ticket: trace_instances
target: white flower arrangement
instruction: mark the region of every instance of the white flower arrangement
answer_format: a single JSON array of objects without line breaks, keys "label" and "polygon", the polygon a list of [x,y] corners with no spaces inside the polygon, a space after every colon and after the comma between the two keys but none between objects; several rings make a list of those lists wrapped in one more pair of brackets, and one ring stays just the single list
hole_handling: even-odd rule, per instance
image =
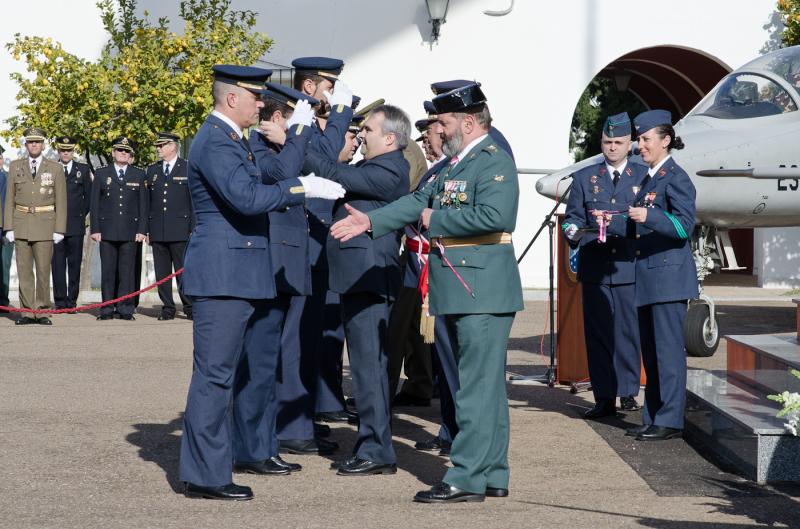
[{"label": "white flower arrangement", "polygon": [[[785,418],[789,421],[785,425],[792,433],[793,435],[798,436],[798,428],[800,425],[800,393],[785,391],[780,394],[774,395],[768,395],[768,399],[781,403],[784,407],[777,413],[777,417]],[[791,374],[800,379],[800,370],[790,369]]]}]

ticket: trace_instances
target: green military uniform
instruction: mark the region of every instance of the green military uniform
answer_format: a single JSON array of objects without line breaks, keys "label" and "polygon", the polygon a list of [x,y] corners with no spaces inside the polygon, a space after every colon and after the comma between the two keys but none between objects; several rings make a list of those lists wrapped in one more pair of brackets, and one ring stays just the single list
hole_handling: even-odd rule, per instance
[{"label": "green military uniform", "polygon": [[[60,163],[41,157],[35,175],[31,174],[30,161],[28,157],[11,162],[7,182],[4,212],[4,231],[14,231],[20,299],[23,308],[51,309],[50,292],[50,283],[54,233],[65,234],[67,217],[67,197],[64,171]],[[34,264],[37,273],[34,279]]]},{"label": "green military uniform", "polygon": [[[516,167],[510,156],[496,146],[490,136],[486,136],[459,161],[442,170],[437,179],[420,190],[368,214],[372,224],[372,236],[376,238],[418,220],[424,208],[433,208],[427,238],[432,242],[429,271],[430,313],[445,319],[457,359],[460,388],[456,395],[456,420],[460,430],[452,444],[451,459],[453,466],[442,481],[463,490],[483,494],[486,487],[507,488],[509,476],[507,457],[509,434],[508,406],[505,385],[506,347],[515,312],[523,309],[521,283],[510,235],[515,228],[519,191]],[[445,250],[437,249],[438,242]]]}]

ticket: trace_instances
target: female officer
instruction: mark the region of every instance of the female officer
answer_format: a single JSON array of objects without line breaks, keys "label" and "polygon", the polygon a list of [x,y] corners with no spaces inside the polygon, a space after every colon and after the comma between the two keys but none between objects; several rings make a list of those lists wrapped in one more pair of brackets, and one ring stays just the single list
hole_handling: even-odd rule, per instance
[{"label": "female officer", "polygon": [[683,326],[687,310],[687,300],[696,298],[698,294],[697,274],[689,242],[695,221],[695,188],[688,175],[670,156],[671,149],[681,149],[685,146],[673,129],[670,112],[662,110],[651,110],[638,115],[634,121],[640,152],[643,160],[650,168],[634,205],[629,208],[629,218],[636,223],[637,252],[636,277],[636,293],[643,360],[647,378],[643,416],[643,426],[631,429],[627,435],[636,435],[636,440],[662,440],[680,436],[683,430],[686,378],[686,359]]},{"label": "female officer", "polygon": [[698,294],[696,269],[689,244],[695,221],[695,188],[686,172],[671,158],[670,151],[684,146],[671,125],[671,114],[664,110],[649,110],[633,119],[640,153],[649,170],[633,205],[629,208],[627,223],[617,215],[609,225],[609,232],[624,230],[636,238],[636,298],[643,361],[647,379],[643,417],[643,426],[632,428],[625,435],[636,436],[636,440],[662,440],[680,436],[683,430],[686,376],[686,362],[683,326],[687,308],[687,300],[696,298]]}]

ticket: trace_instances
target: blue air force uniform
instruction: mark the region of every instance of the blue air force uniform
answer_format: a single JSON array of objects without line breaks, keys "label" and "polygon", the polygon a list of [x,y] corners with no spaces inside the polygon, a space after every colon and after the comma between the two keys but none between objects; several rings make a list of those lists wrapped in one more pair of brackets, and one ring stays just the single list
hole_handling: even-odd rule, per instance
[{"label": "blue air force uniform", "polygon": [[[149,166],[147,170],[148,206],[148,232],[153,255],[156,279],[160,280],[183,267],[187,242],[194,225],[194,218],[189,190],[186,160],[178,157],[171,161],[160,161]],[[174,318],[176,310],[172,292],[172,281],[159,284],[158,293],[163,305],[159,320],[169,320]],[[184,312],[188,318],[192,318],[192,309],[191,300],[180,292],[180,288],[183,278],[178,275],[177,282]],[[180,141],[176,134],[162,132],[157,135],[156,145]]]},{"label": "blue air force uniform", "polygon": [[[343,243],[329,237],[327,243],[330,289],[340,295],[342,316],[348,347],[356,406],[359,414],[359,436],[353,452],[360,459],[380,464],[395,464],[396,458],[392,445],[390,422],[390,400],[387,372],[386,336],[391,303],[401,287],[401,272],[399,258],[400,236],[398,232],[390,232],[381,237],[370,238],[367,233]],[[409,186],[409,165],[401,151],[397,150],[358,162],[355,166],[345,165],[330,161],[314,152],[309,153],[307,163],[320,176],[339,182],[347,191],[345,198],[336,202],[334,222],[348,216],[345,204],[365,212],[377,209],[407,194]]]},{"label": "blue air force uniform", "polygon": [[[264,350],[264,344],[280,342],[281,318],[268,244],[268,212],[304,203],[304,189],[298,179],[290,178],[271,185],[262,184],[262,173],[240,130],[221,114],[214,111],[200,128],[192,144],[189,156],[188,179],[197,222],[186,250],[183,292],[193,298],[194,323],[193,328],[194,354],[193,373],[188,395],[181,446],[180,480],[204,487],[219,487],[231,484],[233,463],[257,463],[278,455],[274,440],[274,417],[267,413],[267,405],[274,391],[277,355]],[[260,68],[225,66],[214,67],[216,81],[241,86],[257,93],[271,72]]]},{"label": "blue air force uniform", "polygon": [[[147,199],[145,183],[146,178],[145,171],[129,164],[124,169],[112,164],[97,170],[92,190],[91,209],[91,234],[100,233],[101,282],[102,298],[105,301],[133,292],[135,287],[135,263],[137,252],[136,234],[146,234],[147,228]],[[127,299],[116,304],[116,310],[123,318],[131,319],[134,311],[134,299]],[[124,136],[112,142],[115,149],[125,148],[135,151],[135,144]],[[101,309],[99,319],[107,319],[113,316],[114,306],[109,305]]]},{"label": "blue air force uniform", "polygon": [[[650,170],[635,199],[635,206],[649,208],[646,221],[640,224],[622,218],[613,220],[611,227],[617,234],[632,233],[636,241],[636,286],[635,301],[637,305],[643,362],[647,378],[643,424],[676,429],[683,429],[686,380],[686,359],[683,326],[687,308],[687,300],[696,298],[698,294],[697,272],[691,251],[689,238],[694,228],[696,191],[688,175],[670,156]],[[641,113],[634,121],[637,133],[642,134],[658,125],[671,125],[671,114],[661,109]]]},{"label": "blue air force uniform", "polygon": [[[63,165],[65,173],[67,193],[67,226],[63,241],[54,245],[52,264],[53,291],[55,309],[76,307],[80,288],[80,275],[83,252],[83,244],[86,231],[86,216],[90,210],[92,190],[92,175],[89,165],[72,160],[69,164]],[[56,148],[60,150],[73,150],[76,145],[75,139],[69,136],[61,136],[56,139]]]},{"label": "blue air force uniform", "polygon": [[[592,229],[570,242],[579,245],[578,268],[577,276],[582,288],[584,328],[590,378],[595,401],[601,411],[613,412],[616,397],[630,397],[639,394],[640,378],[640,359],[637,315],[635,301],[635,242],[623,236],[609,234],[605,243],[599,241],[597,230]],[[617,169],[605,162],[583,168],[574,174],[562,228],[597,228],[592,210],[599,210],[627,212],[647,173],[647,166],[627,161]],[[604,126],[604,134],[611,138],[631,135],[630,120],[626,114],[609,117]]]},{"label": "blue air force uniform", "polygon": [[[343,352],[344,336],[341,319],[338,294],[328,289],[328,263],[325,247],[332,220],[335,201],[313,198],[306,201],[308,254],[311,271],[311,295],[293,298],[288,312],[284,335],[284,359],[300,369],[283,370],[284,377],[277,387],[278,400],[286,405],[293,401],[304,403],[313,398],[315,411],[328,412],[344,410],[344,399],[341,388],[341,361]],[[331,162],[337,162],[353,112],[352,108],[340,105],[331,109],[324,131],[315,123],[311,128],[309,152],[315,152]],[[309,439],[308,432],[313,430],[313,416],[308,417],[306,411],[300,412],[296,405],[279,412],[278,433],[279,439]],[[297,73],[309,72],[335,83],[345,64],[339,59],[323,57],[300,57],[291,62]]]}]

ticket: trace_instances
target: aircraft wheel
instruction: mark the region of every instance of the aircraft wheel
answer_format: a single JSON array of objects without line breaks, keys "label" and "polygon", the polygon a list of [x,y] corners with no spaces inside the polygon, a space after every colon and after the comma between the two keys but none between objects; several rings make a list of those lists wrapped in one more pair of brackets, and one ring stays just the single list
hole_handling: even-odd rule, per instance
[{"label": "aircraft wheel", "polygon": [[710,317],[710,311],[708,305],[704,303],[690,303],[684,324],[684,332],[687,355],[695,357],[711,357],[715,352],[719,343],[719,326],[716,320],[713,326]]}]

